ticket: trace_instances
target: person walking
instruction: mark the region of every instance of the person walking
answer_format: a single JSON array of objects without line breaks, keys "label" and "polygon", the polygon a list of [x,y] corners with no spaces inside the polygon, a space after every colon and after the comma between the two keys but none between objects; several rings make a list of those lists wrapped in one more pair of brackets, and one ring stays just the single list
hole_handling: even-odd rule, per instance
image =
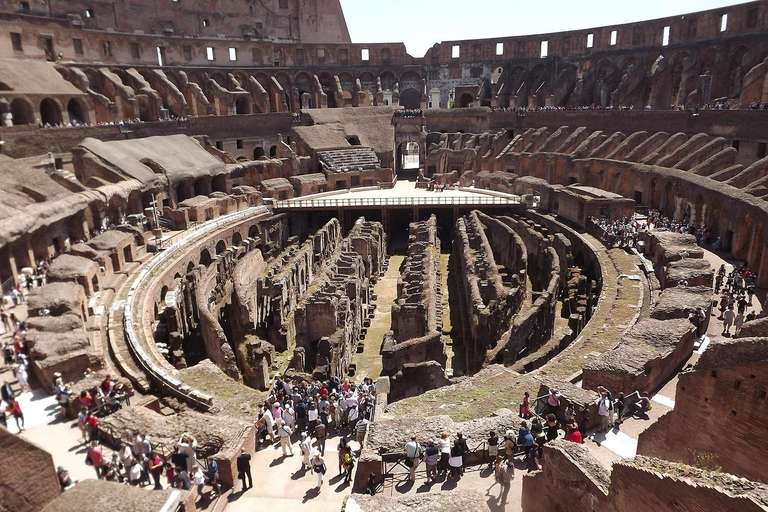
[{"label": "person walking", "polygon": [[347,484],[351,481],[352,473],[354,466],[354,460],[350,446],[346,444],[343,454],[341,458],[343,468],[345,472],[345,476],[344,483]]},{"label": "person walking", "polygon": [[[241,452],[237,459],[237,465],[238,475],[242,482],[242,492],[243,492],[252,487],[251,466],[251,455],[245,451],[245,449],[241,448]],[[246,484],[246,478],[248,483]]]},{"label": "person walking", "polygon": [[315,490],[318,494],[321,490],[322,485],[324,476],[327,470],[324,460],[320,453],[315,453],[313,457],[311,462],[313,471],[316,475],[317,479],[317,485]]},{"label": "person walking", "polygon": [[217,462],[210,455],[207,459],[207,477],[209,484],[213,487],[213,491],[211,492],[210,499],[221,494],[221,486],[219,482],[219,474]]},{"label": "person walking", "polygon": [[733,308],[733,305],[729,305],[723,315],[723,331],[722,335],[730,335],[730,331],[731,327],[735,321],[736,315]]},{"label": "person walking", "polygon": [[321,455],[324,456],[326,440],[327,440],[327,428],[326,424],[322,422],[318,422],[318,423],[315,427],[315,436],[317,444],[318,449]]},{"label": "person walking", "polygon": [[19,403],[17,399],[13,398],[9,405],[7,406],[6,411],[10,413],[13,416],[20,434],[24,429],[24,415],[22,411]]},{"label": "person walking", "polygon": [[514,466],[512,461],[508,460],[502,463],[499,476],[499,482],[501,486],[501,491],[499,497],[499,506],[503,508],[506,504],[508,495],[511,487],[511,483],[514,478]]},{"label": "person walking", "polygon": [[301,441],[299,445],[301,455],[303,456],[302,463],[302,467],[305,469],[311,469],[311,461],[310,461],[312,449],[311,444],[311,439],[308,437],[306,432],[301,432]]}]

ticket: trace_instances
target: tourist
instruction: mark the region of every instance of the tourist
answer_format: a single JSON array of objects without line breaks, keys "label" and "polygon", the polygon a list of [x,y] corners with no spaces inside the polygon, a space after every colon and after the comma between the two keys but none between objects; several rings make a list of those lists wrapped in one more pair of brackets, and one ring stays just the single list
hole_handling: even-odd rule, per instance
[{"label": "tourist", "polygon": [[59,405],[60,409],[60,416],[65,420],[67,416],[69,398],[72,393],[69,388],[69,386],[62,383],[60,377],[58,380],[59,384],[55,387],[56,399]]},{"label": "tourist", "polygon": [[92,411],[88,411],[87,415],[85,419],[85,423],[89,436],[89,441],[100,441],[99,420]]},{"label": "tourist", "polygon": [[242,447],[236,462],[238,473],[238,478],[242,480],[242,486],[241,493],[252,487],[251,466],[251,455],[245,451]]},{"label": "tourist", "polygon": [[129,483],[134,486],[139,486],[144,478],[144,468],[142,467],[141,460],[143,458],[143,454],[137,458],[133,460],[128,473]]},{"label": "tourist", "polygon": [[590,420],[590,412],[589,407],[591,406],[587,403],[584,403],[581,409],[580,414],[580,418],[578,422],[579,426],[579,429],[583,439],[586,438],[586,433],[587,425]]},{"label": "tourist", "polygon": [[546,438],[546,434],[542,425],[538,417],[531,418],[531,423],[530,430],[535,442],[541,445],[545,442]]},{"label": "tourist", "polygon": [[8,403],[12,402],[15,396],[15,394],[12,388],[10,383],[6,379],[0,389],[0,396],[2,400]]},{"label": "tourist", "polygon": [[62,491],[67,490],[65,489],[69,487],[74,484],[69,473],[63,466],[57,466],[57,477]]},{"label": "tourist", "polygon": [[518,437],[518,444],[523,448],[525,453],[525,457],[527,458],[534,443],[533,437],[528,428],[527,422],[523,420],[520,425]]},{"label": "tourist", "polygon": [[317,409],[316,404],[313,402],[311,402],[307,411],[308,421],[308,433],[315,433],[315,428],[318,422],[319,417],[319,413]]},{"label": "tourist", "polygon": [[371,472],[368,477],[366,484],[366,489],[372,496],[376,494],[376,476],[375,472]]},{"label": "tourist", "polygon": [[20,434],[24,429],[24,415],[22,411],[19,403],[17,399],[13,398],[8,406],[6,407],[6,411],[10,413],[14,419],[19,432]]},{"label": "tourist", "polygon": [[580,431],[574,428],[574,427],[570,425],[566,427],[566,431],[565,440],[579,444],[582,444],[583,440]]},{"label": "tourist", "polygon": [[17,380],[20,387],[20,393],[30,390],[28,383],[28,375],[25,363],[18,363],[14,366],[13,373]]},{"label": "tourist", "polygon": [[502,445],[504,455],[507,460],[513,460],[515,452],[517,448],[514,438],[515,434],[512,430],[507,430],[504,437],[503,447]]},{"label": "tourist", "polygon": [[188,473],[185,468],[176,467],[174,471],[174,485],[177,489],[188,490],[192,489],[192,482],[190,478]]},{"label": "tourist", "polygon": [[360,445],[361,450],[368,430],[369,421],[364,417],[358,421],[355,427],[356,435],[356,440]]},{"label": "tourist", "polygon": [[302,456],[302,468],[307,469],[311,469],[311,463],[310,459],[312,452],[311,440],[308,436],[306,432],[301,432],[301,440],[299,446],[300,452]]},{"label": "tourist", "polygon": [[548,413],[557,414],[560,404],[560,400],[561,396],[559,392],[556,387],[550,387],[549,390],[547,400],[548,409]]},{"label": "tourist", "polygon": [[449,437],[447,433],[442,433],[440,437],[437,442],[440,452],[439,470],[440,474],[444,476],[447,475],[449,467],[449,462],[451,447],[451,443]]},{"label": "tourist", "polygon": [[558,438],[558,431],[561,427],[561,426],[554,414],[549,413],[546,418],[547,425],[546,436],[546,443]]},{"label": "tourist", "polygon": [[352,476],[352,472],[354,468],[354,460],[350,446],[346,445],[342,453],[341,458],[345,476],[344,483],[347,484],[351,481]]},{"label": "tourist", "polygon": [[614,411],[613,406],[614,404],[612,392],[602,386],[598,386],[597,391],[600,392],[605,393],[607,407],[608,409],[608,427],[612,428],[614,424],[614,418],[613,420]]},{"label": "tourist", "polygon": [[[422,451],[423,451],[421,445],[416,440],[416,436],[412,436],[410,441],[404,446],[405,458],[405,464],[409,469],[409,480],[415,480],[415,473],[421,459]],[[455,444],[459,442],[456,440]]]},{"label": "tourist", "polygon": [[608,430],[609,420],[609,405],[607,395],[604,390],[597,399],[595,403],[598,407],[598,416],[600,420],[599,432],[605,432]]},{"label": "tourist", "polygon": [[459,443],[459,439],[456,439],[451,450],[451,455],[449,459],[449,464],[451,473],[450,476],[452,479],[457,480],[460,478],[463,465],[463,450]]},{"label": "tourist", "polygon": [[196,486],[197,490],[198,496],[202,499],[205,482],[205,477],[200,466],[196,466],[193,471],[191,477],[192,483]]},{"label": "tourist", "polygon": [[219,472],[217,462],[210,456],[208,456],[207,461],[207,478],[209,483],[213,488],[210,495],[210,499],[214,497],[221,494],[221,486],[219,482]]},{"label": "tourist", "polygon": [[275,442],[275,436],[274,431],[275,421],[268,403],[264,405],[263,418],[265,422],[266,431],[270,438],[271,443],[274,444]]},{"label": "tourist", "polygon": [[427,484],[435,482],[437,477],[437,465],[440,455],[440,451],[433,439],[430,439],[424,453],[424,459],[426,466],[427,478],[426,482]]},{"label": "tourist", "polygon": [[541,469],[541,453],[540,449],[538,445],[534,443],[531,447],[530,452],[526,453],[526,464],[528,472],[535,471]]},{"label": "tourist", "polygon": [[735,320],[736,315],[733,309],[733,305],[729,305],[723,315],[723,331],[722,335],[726,336],[730,334],[730,329],[733,324]]},{"label": "tourist", "polygon": [[295,412],[293,408],[291,400],[286,400],[285,405],[282,412],[282,416],[283,424],[287,426],[289,429],[293,430],[295,423]]},{"label": "tourist", "polygon": [[635,403],[635,414],[647,418],[647,412],[652,409],[652,405],[647,391],[644,391],[641,395],[639,402]]},{"label": "tourist", "polygon": [[155,451],[151,451],[149,455],[147,465],[147,471],[152,477],[154,481],[154,490],[162,490],[162,486],[160,482],[160,478],[162,473],[163,467],[163,461]]},{"label": "tourist", "polygon": [[288,451],[290,452],[290,456],[293,456],[293,453],[291,440],[291,436],[293,433],[292,429],[285,424],[282,420],[277,420],[278,430],[278,436],[280,440],[280,444],[282,449],[283,456],[288,456]]},{"label": "tourist", "polygon": [[501,485],[501,492],[499,496],[499,506],[505,507],[508,495],[511,487],[511,483],[514,478],[514,466],[511,460],[504,463],[502,463],[499,477],[499,481]]},{"label": "tourist", "polygon": [[91,446],[87,453],[86,458],[86,464],[92,466],[97,474],[97,478],[100,479],[102,478],[103,463],[103,457],[101,448],[98,441],[92,441]]},{"label": "tourist", "polygon": [[626,405],[626,400],[623,392],[620,392],[615,402],[614,406],[617,416],[616,424],[621,425],[623,421],[625,405]]},{"label": "tourist", "polygon": [[743,326],[745,320],[745,316],[743,312],[739,312],[736,316],[734,322],[734,334],[737,338]]},{"label": "tourist", "polygon": [[317,478],[317,485],[314,490],[318,493],[321,491],[322,484],[323,482],[323,478],[327,470],[324,459],[319,453],[315,453],[313,457],[311,462],[312,468]]},{"label": "tourist", "polygon": [[347,446],[347,442],[345,438],[341,437],[337,446],[338,462],[339,471],[339,475],[341,475],[343,470],[343,455],[346,451]]},{"label": "tourist", "polygon": [[499,439],[495,432],[496,431],[490,431],[488,441],[487,440],[488,448],[488,452],[489,464],[488,469],[492,468],[498,454],[498,449]]},{"label": "tourist", "polygon": [[523,400],[520,404],[519,409],[519,416],[526,419],[533,415],[530,406],[530,397],[528,392],[526,390]]}]

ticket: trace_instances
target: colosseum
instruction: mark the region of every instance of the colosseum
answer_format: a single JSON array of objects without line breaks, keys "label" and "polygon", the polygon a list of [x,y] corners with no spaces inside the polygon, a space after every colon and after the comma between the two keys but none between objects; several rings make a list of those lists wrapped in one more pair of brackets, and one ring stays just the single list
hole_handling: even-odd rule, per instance
[{"label": "colosseum", "polygon": [[0,192],[1,349],[0,512],[168,512],[261,510],[500,512],[768,511],[768,445],[762,440],[768,415],[768,0],[750,1],[672,17],[553,33],[435,43],[422,58],[409,55],[404,43],[352,43],[340,0],[0,0],[0,174],[10,181]]}]

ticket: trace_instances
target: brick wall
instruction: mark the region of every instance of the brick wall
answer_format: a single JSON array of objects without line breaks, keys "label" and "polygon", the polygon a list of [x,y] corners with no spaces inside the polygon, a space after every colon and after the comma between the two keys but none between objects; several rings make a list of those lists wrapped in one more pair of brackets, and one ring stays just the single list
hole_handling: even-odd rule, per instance
[{"label": "brick wall", "polygon": [[36,512],[60,494],[60,488],[52,457],[49,453],[0,427],[0,492],[0,512]]}]

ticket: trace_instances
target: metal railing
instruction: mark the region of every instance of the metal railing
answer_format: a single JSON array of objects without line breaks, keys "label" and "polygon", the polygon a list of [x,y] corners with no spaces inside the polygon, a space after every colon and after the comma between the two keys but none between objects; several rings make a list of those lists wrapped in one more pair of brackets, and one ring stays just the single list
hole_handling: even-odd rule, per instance
[{"label": "metal railing", "polygon": [[433,197],[383,197],[361,198],[331,198],[283,200],[274,202],[274,208],[279,209],[301,209],[324,208],[333,209],[338,208],[359,207],[363,208],[368,207],[449,206],[485,206],[494,205],[503,206],[520,204],[520,198],[514,197],[481,196],[475,197],[439,196]]}]

